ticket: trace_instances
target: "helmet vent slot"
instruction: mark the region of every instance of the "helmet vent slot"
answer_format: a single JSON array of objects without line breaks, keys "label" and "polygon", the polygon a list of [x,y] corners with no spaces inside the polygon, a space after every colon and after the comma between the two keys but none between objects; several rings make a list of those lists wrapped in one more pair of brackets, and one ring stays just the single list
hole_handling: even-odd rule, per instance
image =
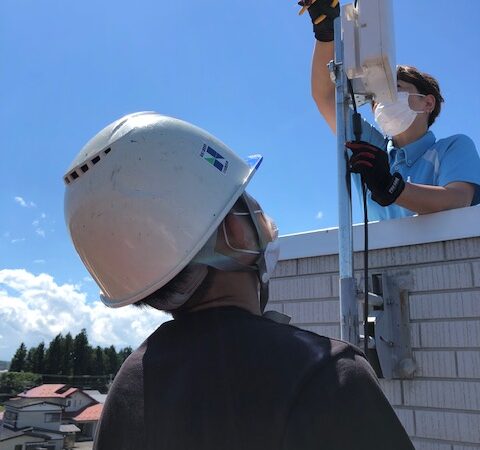
[{"label": "helmet vent slot", "polygon": [[[101,159],[101,157],[98,153],[95,157],[85,163],[81,166],[64,177],[65,184],[69,184],[80,177],[84,173],[91,169],[93,165],[96,165]],[[103,151],[103,154],[106,155],[111,152],[111,148],[109,147]]]}]

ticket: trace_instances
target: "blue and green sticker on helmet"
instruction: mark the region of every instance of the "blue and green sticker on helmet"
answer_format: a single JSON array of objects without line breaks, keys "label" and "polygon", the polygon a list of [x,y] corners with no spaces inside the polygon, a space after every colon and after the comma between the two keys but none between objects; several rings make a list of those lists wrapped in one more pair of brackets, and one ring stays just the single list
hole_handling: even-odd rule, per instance
[{"label": "blue and green sticker on helmet", "polygon": [[226,173],[228,166],[228,161],[220,154],[209,146],[204,144],[200,155],[203,159],[209,163],[222,173]]}]

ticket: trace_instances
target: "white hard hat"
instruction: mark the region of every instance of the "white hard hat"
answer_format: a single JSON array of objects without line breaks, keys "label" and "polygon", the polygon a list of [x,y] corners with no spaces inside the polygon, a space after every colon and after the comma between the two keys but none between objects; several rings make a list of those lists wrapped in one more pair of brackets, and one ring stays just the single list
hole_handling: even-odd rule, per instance
[{"label": "white hard hat", "polygon": [[162,287],[178,274],[194,257],[204,245],[242,193],[261,162],[261,156],[255,155],[244,161],[224,144],[203,130],[188,123],[152,112],[142,112],[125,116],[105,128],[86,144],[63,177],[66,185],[65,202],[65,220],[76,250],[90,273],[102,290],[102,301],[112,307],[119,307],[139,301]]}]

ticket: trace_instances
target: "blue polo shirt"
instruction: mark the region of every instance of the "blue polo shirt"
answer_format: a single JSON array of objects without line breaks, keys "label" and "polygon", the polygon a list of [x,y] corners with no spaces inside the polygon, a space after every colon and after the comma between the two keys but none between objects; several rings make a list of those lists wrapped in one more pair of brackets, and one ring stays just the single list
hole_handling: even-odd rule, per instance
[{"label": "blue polo shirt", "polygon": [[[419,139],[401,148],[395,147],[392,140],[386,141],[386,151],[388,152],[391,171],[400,173],[406,182],[439,186],[445,186],[453,182],[467,182],[475,185],[475,193],[472,202],[472,206],[480,203],[480,157],[472,140],[467,136],[458,134],[438,141],[432,131],[429,131]],[[394,204],[384,208],[371,199],[371,194],[368,190],[368,202],[369,220],[384,220],[412,216],[417,213]],[[359,174],[353,174],[353,180],[361,197],[361,183]]]}]

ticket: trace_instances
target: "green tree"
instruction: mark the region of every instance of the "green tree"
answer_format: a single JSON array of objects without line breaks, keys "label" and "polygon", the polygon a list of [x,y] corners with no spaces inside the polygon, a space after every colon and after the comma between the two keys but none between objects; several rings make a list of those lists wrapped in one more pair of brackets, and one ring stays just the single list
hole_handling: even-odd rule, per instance
[{"label": "green tree", "polygon": [[73,375],[74,350],[73,338],[70,332],[65,335],[64,341],[64,351],[63,370],[64,375]]},{"label": "green tree", "polygon": [[112,374],[116,374],[119,369],[121,363],[120,363],[118,355],[114,346],[113,345],[109,347],[104,349],[104,350],[106,357],[107,362],[106,364],[107,368],[107,372],[105,373]]},{"label": "green tree", "polygon": [[105,372],[106,367],[105,360],[105,354],[103,350],[100,346],[97,346],[94,352],[93,359],[93,375],[103,375],[107,372]]},{"label": "green tree", "polygon": [[34,360],[34,364],[32,370],[35,373],[41,374],[44,373],[45,369],[45,343],[41,342],[38,346],[36,350]]},{"label": "green tree", "polygon": [[41,383],[41,376],[36,374],[25,372],[12,372],[11,371],[0,374],[0,394],[7,394],[11,396],[15,395],[33,387]]},{"label": "green tree", "polygon": [[22,342],[13,357],[11,362],[9,371],[14,372],[22,372],[26,371],[26,366],[27,350],[25,344]]},{"label": "green tree", "polygon": [[35,373],[34,372],[33,368],[35,355],[36,347],[32,347],[28,350],[25,362],[24,370],[27,372]]},{"label": "green tree", "polygon": [[119,353],[120,364],[124,364],[123,363],[132,352],[132,347],[128,346],[120,350]]},{"label": "green tree", "polygon": [[28,351],[26,358],[25,367],[24,371],[33,373],[40,374],[44,373],[45,345],[43,342],[36,347],[31,347]]},{"label": "green tree", "polygon": [[90,373],[91,365],[91,358],[92,350],[89,344],[87,334],[85,329],[82,329],[80,333],[75,336],[73,343],[73,351],[74,355],[73,362],[73,369],[74,375],[82,375]]},{"label": "green tree", "polygon": [[62,334],[58,334],[50,343],[45,357],[45,373],[50,374],[63,374],[64,348],[64,339]]}]

